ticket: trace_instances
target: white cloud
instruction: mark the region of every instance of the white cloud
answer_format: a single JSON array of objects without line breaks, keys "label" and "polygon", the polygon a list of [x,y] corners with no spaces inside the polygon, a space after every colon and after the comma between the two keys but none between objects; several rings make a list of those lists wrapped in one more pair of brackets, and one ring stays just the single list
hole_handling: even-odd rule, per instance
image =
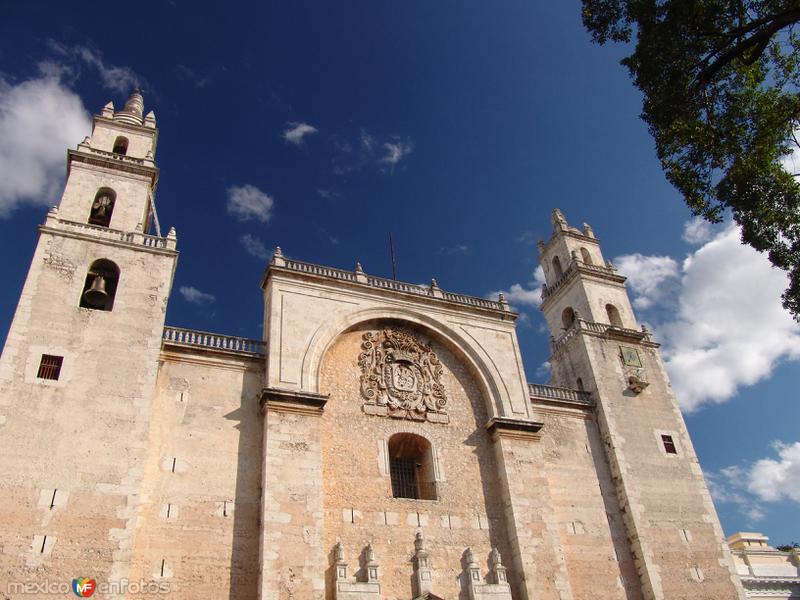
[{"label": "white cloud", "polygon": [[766,518],[766,511],[756,498],[747,492],[747,473],[740,466],[731,466],[716,472],[703,472],[712,498],[716,504],[734,504],[738,511],[747,518],[747,527],[754,527],[756,523]]},{"label": "white cloud", "polygon": [[541,288],[545,281],[543,269],[540,264],[535,270],[533,276],[533,281],[525,284],[514,283],[508,289],[492,292],[486,296],[492,299],[496,299],[500,293],[503,293],[511,306],[515,308],[520,306],[529,307],[538,307],[541,303]]},{"label": "white cloud", "polygon": [[297,146],[302,146],[305,136],[314,134],[319,132],[316,128],[304,122],[291,122],[287,124],[288,128],[284,131],[282,136],[287,142]]},{"label": "white cloud", "polygon": [[452,256],[460,254],[464,255],[469,254],[469,247],[464,244],[457,244],[447,247],[440,247],[439,254],[446,256]]},{"label": "white cloud", "polygon": [[90,131],[90,118],[80,98],[62,83],[57,69],[48,68],[42,77],[12,85],[0,76],[0,172],[0,217],[8,216],[15,207],[24,203],[46,206],[56,204],[63,184],[65,147],[75,147]]},{"label": "white cloud", "polygon": [[239,186],[230,186],[227,191],[228,196],[227,205],[227,209],[229,213],[235,216],[241,221],[247,221],[251,219],[255,219],[262,222],[266,222],[271,218],[274,202],[273,198],[254,186],[247,184]]},{"label": "white cloud", "polygon": [[393,170],[397,164],[413,151],[413,145],[410,140],[405,141],[401,141],[385,142],[383,146],[385,153],[379,162],[390,165],[391,169]]},{"label": "white cloud", "polygon": [[179,292],[187,302],[200,306],[205,306],[215,302],[215,296],[201,291],[194,287],[190,286],[179,286]]},{"label": "white cloud", "polygon": [[637,253],[617,257],[613,261],[621,274],[627,277],[629,286],[634,296],[633,304],[636,308],[647,309],[665,297],[669,289],[668,282],[677,281],[679,274],[678,264],[673,258],[666,256],[647,256]]},{"label": "white cloud", "polygon": [[765,458],[755,461],[748,465],[735,465],[724,468],[718,472],[705,473],[711,494],[715,502],[732,504],[753,523],[766,517],[766,510],[762,503],[771,503],[787,500],[800,503],[800,441],[789,444],[774,441],[773,446],[777,453],[777,458]]},{"label": "white cloud", "polygon": [[102,53],[86,46],[79,45],[66,52],[72,53],[81,59],[84,63],[95,68],[100,76],[102,85],[108,89],[123,94],[128,94],[135,88],[139,88],[143,87],[144,81],[142,77],[129,67],[125,66],[121,67],[109,64],[104,61]]},{"label": "white cloud", "polygon": [[395,169],[414,149],[414,145],[410,138],[402,139],[398,136],[380,136],[374,135],[362,128],[359,132],[357,139],[334,136],[333,143],[335,154],[333,160],[333,171],[338,175],[343,175],[361,170],[367,167],[376,167],[381,173],[393,173]]},{"label": "white cloud", "polygon": [[778,460],[767,458],[756,461],[749,471],[749,477],[748,490],[765,502],[774,502],[786,499],[800,503],[800,441],[789,445],[777,442],[774,446],[778,453]]},{"label": "white cloud", "polygon": [[712,224],[701,217],[696,217],[684,223],[684,228],[682,238],[687,243],[694,245],[702,244],[711,240],[714,235]]},{"label": "white cloud", "polygon": [[740,386],[751,385],[768,376],[779,360],[800,358],[800,327],[780,305],[780,294],[787,285],[785,273],[771,266],[766,256],[740,243],[739,228],[731,225],[685,259],[683,264],[678,309],[674,318],[658,325],[657,332],[664,342],[665,362],[680,404],[688,412],[705,403],[722,403],[735,395]]},{"label": "white cloud", "polygon": [[[107,63],[104,58],[102,52],[88,45],[82,44],[67,46],[49,39],[48,44],[49,48],[61,56],[61,60],[66,64],[59,64],[55,66],[63,73],[71,73],[78,70],[78,63],[81,62],[96,70],[100,78],[101,83],[105,88],[121,94],[128,94],[135,88],[147,88],[145,79],[131,68],[126,66],[118,66]],[[51,66],[55,63],[43,63]]]},{"label": "white cloud", "polygon": [[549,361],[545,361],[536,369],[535,376],[541,380],[545,380],[549,378],[551,374],[552,366]]},{"label": "white cloud", "polygon": [[251,255],[262,260],[266,260],[270,258],[270,253],[267,249],[262,241],[250,234],[245,234],[240,237],[240,241],[245,250]]}]

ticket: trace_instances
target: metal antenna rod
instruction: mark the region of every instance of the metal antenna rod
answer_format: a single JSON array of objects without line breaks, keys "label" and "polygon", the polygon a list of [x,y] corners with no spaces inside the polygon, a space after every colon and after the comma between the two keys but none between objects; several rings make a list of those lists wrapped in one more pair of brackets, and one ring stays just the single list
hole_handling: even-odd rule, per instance
[{"label": "metal antenna rod", "polygon": [[392,276],[393,280],[397,281],[397,268],[395,251],[394,247],[393,236],[391,232],[389,232],[389,240],[391,260],[392,270]]}]

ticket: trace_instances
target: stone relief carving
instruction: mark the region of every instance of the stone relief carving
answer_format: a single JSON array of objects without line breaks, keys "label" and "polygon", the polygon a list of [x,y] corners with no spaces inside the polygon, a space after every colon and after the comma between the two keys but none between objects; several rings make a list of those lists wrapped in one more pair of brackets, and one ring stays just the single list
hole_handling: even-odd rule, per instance
[{"label": "stone relief carving", "polygon": [[445,388],[441,380],[443,368],[431,347],[423,343],[412,334],[391,328],[377,332],[363,333],[358,363],[361,370],[360,389],[365,402],[364,409],[366,413],[403,418],[447,422],[446,413],[447,398]]}]

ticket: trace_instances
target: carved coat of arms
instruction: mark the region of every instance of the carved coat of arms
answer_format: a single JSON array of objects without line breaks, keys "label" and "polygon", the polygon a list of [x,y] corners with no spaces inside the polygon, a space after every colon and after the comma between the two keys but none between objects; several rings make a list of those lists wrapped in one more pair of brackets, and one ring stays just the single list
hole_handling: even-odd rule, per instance
[{"label": "carved coat of arms", "polygon": [[384,411],[368,411],[377,414],[423,420],[428,418],[429,413],[444,413],[447,402],[445,388],[441,381],[443,369],[432,349],[408,333],[392,329],[385,329],[380,332],[367,332],[362,337],[361,352],[358,363],[361,369],[360,388],[367,405],[385,407]]}]

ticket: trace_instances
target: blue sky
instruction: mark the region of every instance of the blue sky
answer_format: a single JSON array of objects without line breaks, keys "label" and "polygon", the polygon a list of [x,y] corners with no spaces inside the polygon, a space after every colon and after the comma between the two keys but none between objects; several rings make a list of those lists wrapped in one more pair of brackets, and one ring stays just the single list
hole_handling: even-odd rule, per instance
[{"label": "blue sky", "polygon": [[579,2],[270,2],[245,5],[176,1],[109,6],[31,1],[3,4],[0,40],[0,247],[7,259],[1,263],[0,332],[7,332],[47,205],[55,203],[63,182],[65,153],[88,133],[89,116],[111,99],[119,108],[134,84],[144,88],[146,109],[155,111],[160,131],[157,162],[162,171],[156,201],[162,227],[176,226],[181,254],[167,319],[169,324],[259,338],[263,308],[258,283],[271,250],[278,244],[292,257],[348,269],[360,261],[368,273],[391,275],[387,233],[395,235],[399,279],[422,284],[435,276],[442,288],[483,296],[503,289],[523,316],[518,333],[530,381],[546,381],[547,339],[537,308],[536,240],[550,235],[549,211],[558,205],[572,223],[590,222],[605,252],[627,276],[639,318],[651,326],[661,341],[704,471],[709,474],[726,535],[739,530],[763,530],[775,544],[800,539],[800,415],[796,387],[800,370],[800,329],[778,306],[785,279],[755,253],[738,245],[736,229],[699,227],[661,173],[647,130],[638,117],[641,98],[618,63],[624,49],[593,47],[581,25]]}]

